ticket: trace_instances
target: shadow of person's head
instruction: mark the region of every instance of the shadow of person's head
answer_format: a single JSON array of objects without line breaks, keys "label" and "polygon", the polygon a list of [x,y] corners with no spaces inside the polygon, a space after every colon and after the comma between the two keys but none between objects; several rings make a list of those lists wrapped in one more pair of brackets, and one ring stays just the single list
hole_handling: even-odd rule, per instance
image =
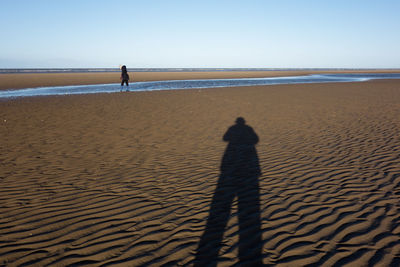
[{"label": "shadow of person's head", "polygon": [[255,145],[258,143],[259,139],[257,135],[254,131],[253,128],[247,125],[245,119],[242,117],[238,117],[235,122],[237,122],[235,124],[230,127],[223,137],[223,140],[227,142],[231,145]]},{"label": "shadow of person's head", "polygon": [[244,118],[242,117],[238,117],[236,120],[236,124],[240,125],[244,125],[246,123]]}]

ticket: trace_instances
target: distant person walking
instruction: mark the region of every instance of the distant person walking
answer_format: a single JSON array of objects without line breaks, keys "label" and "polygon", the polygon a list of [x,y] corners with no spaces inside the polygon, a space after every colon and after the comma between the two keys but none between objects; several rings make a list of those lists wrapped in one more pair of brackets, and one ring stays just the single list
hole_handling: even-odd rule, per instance
[{"label": "distant person walking", "polygon": [[121,86],[123,86],[125,82],[128,87],[129,85],[129,77],[126,66],[124,64],[121,68],[121,78],[120,76],[121,82]]}]

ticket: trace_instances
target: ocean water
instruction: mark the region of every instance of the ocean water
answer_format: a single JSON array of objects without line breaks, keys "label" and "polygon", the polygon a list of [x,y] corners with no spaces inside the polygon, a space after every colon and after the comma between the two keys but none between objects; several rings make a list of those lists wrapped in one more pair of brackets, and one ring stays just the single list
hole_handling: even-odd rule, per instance
[{"label": "ocean water", "polygon": [[[131,72],[194,72],[205,72],[212,71],[210,72],[221,71],[319,71],[352,70],[362,70],[358,69],[320,68],[131,68],[130,69],[128,65],[128,71]],[[95,72],[120,72],[120,68],[37,68],[15,69],[7,68],[1,69],[0,67],[0,73],[69,73],[86,72],[90,73]],[[375,70],[373,69],[363,69],[366,70]]]},{"label": "ocean water", "polygon": [[168,90],[191,89],[212,88],[231,87],[265,85],[288,84],[322,83],[337,82],[360,82],[375,79],[400,79],[400,73],[380,73],[366,74],[317,74],[300,76],[280,77],[256,78],[224,79],[185,80],[156,81],[148,82],[134,82],[130,83],[129,87],[121,87],[119,83],[111,84],[83,85],[42,87],[11,90],[0,91],[0,98],[32,97],[35,96],[65,95],[81,94],[104,93],[115,93],[129,89],[130,92],[145,91]]}]

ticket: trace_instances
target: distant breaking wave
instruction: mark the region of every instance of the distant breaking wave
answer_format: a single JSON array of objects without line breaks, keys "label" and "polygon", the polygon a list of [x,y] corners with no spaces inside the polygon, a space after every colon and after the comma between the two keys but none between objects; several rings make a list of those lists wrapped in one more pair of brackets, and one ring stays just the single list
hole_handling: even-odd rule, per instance
[{"label": "distant breaking wave", "polygon": [[254,78],[226,79],[183,80],[156,81],[146,82],[132,82],[129,87],[122,87],[118,84],[75,85],[71,86],[60,86],[44,87],[10,90],[0,91],[0,98],[30,97],[35,96],[65,95],[103,93],[115,93],[128,88],[131,92],[140,91],[173,90],[186,89],[198,89],[211,88],[232,87],[249,86],[266,85],[289,84],[323,83],[336,82],[360,82],[375,79],[400,79],[400,73],[376,73],[372,74],[317,74],[300,76],[282,77]]}]

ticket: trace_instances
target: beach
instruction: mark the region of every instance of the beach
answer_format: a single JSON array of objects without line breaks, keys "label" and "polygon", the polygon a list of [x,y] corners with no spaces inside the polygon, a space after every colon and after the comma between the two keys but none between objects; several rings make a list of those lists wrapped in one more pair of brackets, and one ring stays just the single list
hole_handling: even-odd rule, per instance
[{"label": "beach", "polygon": [[[300,70],[294,71],[290,70],[284,71],[197,71],[178,71],[170,72],[166,71],[160,72],[134,72],[127,69],[130,76],[130,82],[156,81],[171,80],[215,79],[248,78],[259,78],[272,77],[295,76],[317,74],[360,73],[400,73],[400,70],[395,70],[391,69],[363,70]],[[0,90],[13,89],[30,88],[52,86],[81,85],[120,83],[120,72],[73,72],[67,73],[8,73],[0,74]]]},{"label": "beach", "polygon": [[[400,80],[375,80],[366,82],[280,85],[207,89],[19,98],[0,101],[1,166],[0,171],[0,265],[65,266],[70,265],[101,266],[185,266],[200,265],[209,260],[217,261],[219,266],[260,263],[277,266],[398,266],[400,262]],[[0,74],[0,90],[42,86],[119,82],[119,73],[79,74]],[[248,177],[248,163],[230,163],[222,169],[229,150],[223,136],[240,116],[254,131],[259,141],[240,147],[251,147],[251,164],[257,164],[261,172]],[[267,73],[251,72],[178,73],[133,73],[133,81],[176,79],[266,77]],[[232,174],[241,188],[231,189],[237,185],[221,186],[221,180]],[[212,222],[208,221],[211,214],[221,212],[228,216]],[[304,73],[293,72],[273,73],[268,75],[299,75]],[[214,236],[221,236],[220,242],[215,242]]]}]

